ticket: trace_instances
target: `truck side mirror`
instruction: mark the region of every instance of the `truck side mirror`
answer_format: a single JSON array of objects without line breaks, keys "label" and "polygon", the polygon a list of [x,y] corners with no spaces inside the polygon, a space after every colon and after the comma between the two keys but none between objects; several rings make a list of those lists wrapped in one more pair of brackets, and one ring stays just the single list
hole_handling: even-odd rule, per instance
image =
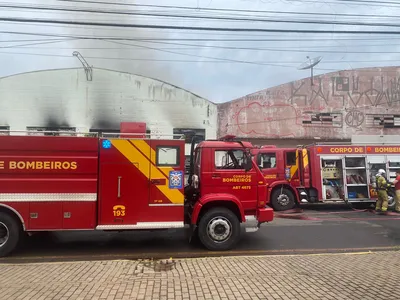
[{"label": "truck side mirror", "polygon": [[253,168],[252,159],[250,155],[246,155],[244,161],[244,168],[246,172],[250,171]]}]

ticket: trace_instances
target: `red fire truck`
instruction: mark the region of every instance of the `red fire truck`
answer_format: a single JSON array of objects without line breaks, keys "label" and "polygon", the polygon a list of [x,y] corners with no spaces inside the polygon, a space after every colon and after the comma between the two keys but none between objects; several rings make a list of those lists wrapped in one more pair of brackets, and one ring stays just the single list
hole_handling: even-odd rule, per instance
[{"label": "red fire truck", "polygon": [[185,139],[149,139],[142,135],[132,135],[121,129],[121,134],[105,134],[93,136],[72,135],[45,136],[13,134],[0,136],[0,256],[5,256],[13,252],[22,236],[40,231],[105,230],[109,231],[165,229],[187,227],[191,228],[191,236],[196,233],[204,246],[211,250],[224,250],[232,248],[239,239],[241,231],[240,224],[244,223],[247,231],[256,231],[261,223],[273,221],[273,210],[266,205],[266,183],[263,175],[251,158],[250,150],[253,146],[249,143],[226,140],[202,141],[196,145],[193,140],[190,167],[189,185],[184,186],[185,150]]},{"label": "red fire truck", "polygon": [[[281,148],[271,145],[252,150],[253,155],[267,182],[268,188],[268,197],[267,201],[275,210],[280,211],[291,209],[298,203],[333,202],[346,202],[361,206],[366,204],[370,205],[378,199],[375,188],[376,179],[375,175],[380,168],[386,170],[387,178],[390,182],[394,180],[396,170],[400,168],[400,145],[367,145],[343,144],[339,145],[333,144],[315,144],[308,146],[302,146],[295,148]],[[394,206],[394,192],[389,190],[389,207]]]}]

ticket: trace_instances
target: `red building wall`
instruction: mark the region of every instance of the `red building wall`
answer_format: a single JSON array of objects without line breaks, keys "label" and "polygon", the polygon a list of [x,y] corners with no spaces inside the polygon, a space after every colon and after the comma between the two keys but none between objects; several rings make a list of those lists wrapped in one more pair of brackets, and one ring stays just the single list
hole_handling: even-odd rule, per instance
[{"label": "red building wall", "polygon": [[281,138],[296,139],[311,139],[315,137],[323,139],[351,139],[352,135],[362,134],[379,135],[400,135],[400,67],[384,67],[335,72],[314,77],[312,87],[310,78],[304,79],[263,90],[220,105],[218,107],[218,135],[232,134],[238,136],[248,138],[273,139]]}]

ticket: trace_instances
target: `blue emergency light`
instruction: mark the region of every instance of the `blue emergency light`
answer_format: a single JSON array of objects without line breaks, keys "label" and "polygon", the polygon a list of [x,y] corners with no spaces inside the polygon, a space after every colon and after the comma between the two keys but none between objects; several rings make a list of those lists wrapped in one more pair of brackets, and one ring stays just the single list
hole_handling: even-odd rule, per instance
[{"label": "blue emergency light", "polygon": [[103,140],[102,143],[102,147],[105,149],[110,149],[112,145],[110,141],[108,140]]}]

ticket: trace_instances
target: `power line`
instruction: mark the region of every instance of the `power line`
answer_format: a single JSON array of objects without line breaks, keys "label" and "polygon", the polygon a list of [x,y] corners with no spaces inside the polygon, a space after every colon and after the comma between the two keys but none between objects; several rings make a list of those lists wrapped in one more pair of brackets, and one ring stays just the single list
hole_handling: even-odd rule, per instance
[{"label": "power line", "polygon": [[[225,58],[221,58],[208,56],[198,55],[179,52],[168,50],[164,50],[157,48],[146,46],[134,44],[136,45],[134,45],[121,42],[111,41],[107,41],[116,44],[127,45],[141,48],[158,51],[166,53],[174,54],[192,57],[202,58],[211,59],[215,59],[223,61],[239,63],[245,63],[254,64],[253,62],[244,61]],[[255,64],[260,65],[275,66],[283,67],[287,67],[289,66],[278,65],[280,64],[262,63],[256,63]]]},{"label": "power line", "polygon": [[[356,0],[335,0],[338,2],[334,2],[332,1],[327,3],[335,4],[348,5],[366,5],[366,4],[374,6],[394,7],[398,7],[399,5],[399,3],[398,2],[386,1],[376,1]],[[292,0],[290,1],[301,2],[316,3],[316,1],[304,0]]]},{"label": "power line", "polygon": [[[272,38],[262,38],[258,39],[252,38],[243,39],[238,39],[204,38],[153,38],[155,37],[147,38],[116,37],[114,36],[109,37],[103,36],[73,35],[60,34],[44,33],[39,33],[15,31],[0,31],[0,33],[20,35],[39,36],[69,38],[73,38],[85,40],[102,40],[106,39],[108,40],[141,41],[174,41],[211,42],[269,42],[273,41],[288,42],[294,42],[317,41],[371,41],[371,38],[358,38],[354,37],[350,38],[341,38],[337,37],[325,38],[297,38],[293,39],[283,38],[276,39]],[[375,42],[376,41],[380,40],[384,41],[391,40],[396,40],[400,39],[395,37],[374,37]]]},{"label": "power line", "polygon": [[[16,40],[5,40],[1,41],[0,39],[0,43],[6,43],[23,42],[32,42],[49,41],[62,41],[59,39],[18,39]],[[65,38],[61,40],[64,41],[73,40],[73,38]]]},{"label": "power line", "polygon": [[[334,48],[338,48],[373,47],[379,47],[396,46],[400,46],[400,44],[357,44],[355,45],[323,45],[301,46],[291,47],[285,46],[285,49],[292,49],[293,53],[298,49],[307,49]],[[60,47],[56,46],[50,47],[29,47],[22,45],[13,45],[12,48],[30,49],[61,49],[66,50],[68,49],[73,50],[77,49],[88,50],[131,50],[133,47],[84,47],[80,46],[70,47]],[[198,50],[201,48],[213,48],[220,49],[220,46],[204,45],[198,45],[191,47],[192,46],[180,47],[163,47],[159,49],[174,50]],[[283,49],[275,47],[273,48],[269,48],[235,47],[224,47],[224,49],[229,50],[248,50],[261,51],[271,49],[276,50]],[[346,51],[339,51],[336,53],[353,53]],[[172,43],[175,45],[181,45],[178,43]],[[58,41],[69,41],[64,39]],[[367,54],[372,52],[362,52]],[[141,41],[143,42],[150,43],[147,41]],[[385,52],[378,52],[381,53],[387,53]],[[159,43],[158,41],[153,43]]]},{"label": "power line", "polygon": [[[294,66],[290,66],[271,63],[257,62],[250,61],[238,60],[223,58],[209,57],[201,56],[197,56],[193,55],[194,57],[214,59],[213,61],[183,60],[171,60],[155,59],[133,58],[109,57],[101,57],[85,56],[85,58],[90,59],[114,60],[118,60],[147,61],[170,62],[212,62],[217,63],[221,62],[228,63],[233,63],[250,64],[257,65],[272,66],[285,67],[294,68]],[[51,57],[74,58],[71,56],[64,55],[58,54],[46,54],[40,53],[18,52],[9,52],[1,51],[0,53],[4,54],[21,55],[25,55],[40,56]]]},{"label": "power line", "polygon": [[[249,47],[223,46],[207,45],[200,45],[181,43],[176,43],[156,41],[146,41],[146,43],[166,44],[169,45],[188,46],[200,48],[210,48],[230,50],[245,50],[262,51],[283,52],[287,52],[320,53],[337,53],[344,54],[342,53],[355,54],[398,54],[398,51],[389,52],[383,51],[350,51],[344,50],[346,51],[324,50],[313,50],[311,46],[310,49],[301,49],[293,48],[289,49],[275,48],[269,48],[261,47],[263,48]],[[128,43],[123,45],[129,45]],[[133,46],[137,48],[137,45]],[[161,48],[156,48],[159,49]]]},{"label": "power line", "polygon": [[[173,6],[175,5],[169,6],[165,5],[145,4],[120,3],[105,1],[78,0],[57,0],[63,2],[84,3],[106,5],[126,6],[137,7],[159,8],[168,9],[179,9],[201,11],[217,11],[219,12],[224,11],[235,12],[258,13],[267,13],[271,11],[259,10],[247,10],[223,8],[202,8],[186,6]],[[379,1],[379,3],[375,3],[368,1],[368,4],[372,6],[378,6],[382,7],[385,1]],[[292,1],[314,3],[321,3],[320,0],[316,1],[298,0],[290,0]],[[349,4],[350,0],[342,0],[348,3],[338,3],[344,5]],[[385,4],[397,4],[399,3],[393,2]],[[332,3],[325,0],[324,3]],[[357,5],[366,5],[364,3]],[[393,7],[392,5],[387,7]]]},{"label": "power line", "polygon": [[[50,44],[62,42],[67,41],[63,39],[61,40],[46,41],[30,43],[25,44],[21,44],[17,45],[17,46],[22,47],[38,45],[46,44]],[[1,49],[8,48],[15,48],[16,46],[14,45],[8,45],[6,46],[0,46]],[[73,40],[72,38],[71,40]]]},{"label": "power line", "polygon": [[[113,41],[107,41],[112,43],[128,45],[132,47],[140,47],[146,49],[155,50],[168,53],[193,57],[202,58],[212,59],[215,61],[203,61],[195,60],[191,61],[187,60],[170,60],[158,59],[130,58],[94,57],[85,57],[93,59],[125,60],[140,61],[178,62],[195,62],[199,63],[204,62],[218,62],[236,63],[256,65],[263,66],[261,65],[267,66],[284,67],[295,68],[295,66],[281,65],[282,64],[272,63],[249,61],[230,59],[224,58],[195,55],[183,53],[172,51],[168,51],[161,49],[156,48],[137,45],[127,44],[117,42]],[[57,54],[26,53],[16,52],[0,52],[4,54],[23,55],[43,56],[56,57],[64,57],[72,58],[72,56],[61,55]],[[338,69],[315,68],[316,70],[327,71],[338,71]],[[357,62],[355,61],[340,61],[336,62],[330,62],[333,63],[344,63]],[[376,72],[373,70],[364,70],[367,72]],[[371,61],[358,61],[361,62],[373,62]],[[294,62],[286,62],[289,63],[296,63]],[[375,62],[380,62],[379,60]]]},{"label": "power line", "polygon": [[358,6],[363,5],[364,7],[367,3],[368,6],[376,7],[397,8],[399,8],[399,3],[396,2],[382,1],[377,2],[373,1],[369,1],[349,0],[335,0],[339,2],[337,2],[325,0],[322,2],[318,1],[306,0],[289,0],[292,2],[300,2],[303,4],[307,3],[314,4],[323,4],[327,5],[332,4],[336,4],[350,6],[350,5],[354,6]]},{"label": "power line", "polygon": [[[296,47],[274,48],[256,47],[239,47],[208,45],[201,45],[181,43],[160,42],[154,41],[144,41],[147,43],[152,43],[172,45],[181,46],[188,46],[181,48],[175,47],[171,47],[157,48],[164,50],[199,50],[199,48],[226,49],[224,50],[242,50],[261,51],[294,52],[332,53],[361,54],[396,54],[399,52],[373,51],[352,51],[344,50],[346,51],[324,50],[314,50],[314,48],[321,48],[340,47],[344,47],[342,46],[332,45],[328,46]],[[105,50],[126,50],[130,49],[135,46],[127,47],[129,48],[103,47],[33,47],[33,49],[68,49]],[[31,46],[45,44],[58,43],[60,42],[78,40],[76,39],[71,39],[67,40],[63,39],[54,40],[43,42],[24,44],[12,45],[4,47],[0,46],[0,48],[27,48],[27,46]],[[357,45],[357,47],[362,46],[374,47],[391,46],[400,46],[400,44],[390,44],[368,45]]]},{"label": "power line", "polygon": [[239,21],[261,22],[274,23],[281,23],[304,24],[334,25],[353,26],[364,26],[387,27],[400,27],[400,24],[382,23],[349,22],[333,21],[305,20],[274,19],[268,19],[228,17],[214,16],[181,15],[165,14],[160,14],[125,11],[100,10],[96,10],[84,8],[77,9],[73,8],[67,8],[35,6],[6,5],[5,5],[3,3],[0,7],[7,8],[20,8],[34,10],[57,11],[75,12],[84,13],[109,14],[118,15],[133,15],[146,16],[159,17],[178,18],[201,19],[212,20]]},{"label": "power line", "polygon": [[[356,34],[352,34],[347,38],[332,37],[328,38],[305,38],[289,39],[285,38],[275,39],[270,39],[282,36],[274,33],[268,34],[259,33],[261,34],[238,33],[222,32],[224,33],[210,31],[202,32],[187,31],[181,30],[178,35],[212,36],[241,37],[246,37],[246,39],[235,39],[231,40],[227,39],[202,39],[205,41],[272,41],[297,41],[301,42],[310,41],[351,41],[358,40],[363,41],[397,39],[394,37],[380,37],[380,34],[375,35],[371,34],[368,38],[358,38],[350,37]],[[68,28],[66,29],[77,28],[83,30],[90,29],[101,30],[102,32],[111,30],[115,31],[124,32],[121,30],[130,30],[130,28],[110,28],[104,29],[103,27],[97,28],[94,26],[87,26],[83,27],[78,25],[66,25],[44,24],[21,24],[18,22],[6,22],[9,24],[17,24],[21,26],[27,26],[31,27],[34,26],[56,28]],[[190,40],[192,41],[199,40],[199,38],[192,39],[167,37],[169,38],[142,38],[140,39],[161,40]],[[150,33],[154,32],[159,33],[159,30],[146,29],[146,33]],[[249,37],[262,37],[262,39],[257,39],[255,40],[249,39]],[[175,33],[175,31],[170,29],[163,29],[167,32]],[[21,33],[13,32],[9,34],[23,34]],[[326,36],[332,36],[332,33],[327,33]],[[131,33],[131,31],[127,31],[126,33]],[[38,32],[36,35],[40,35]]]},{"label": "power line", "polygon": [[0,21],[12,22],[29,23],[61,24],[76,25],[108,27],[133,28],[141,28],[145,29],[149,28],[154,29],[165,29],[186,30],[209,31],[217,31],[240,32],[238,31],[247,32],[263,32],[286,33],[305,33],[322,34],[326,33],[343,34],[375,34],[396,35],[400,34],[398,31],[374,31],[338,30],[325,30],[281,29],[248,28],[209,27],[191,26],[156,25],[136,24],[113,23],[95,22],[74,21],[68,20],[43,19],[23,18],[0,17]]},{"label": "power line", "polygon": [[[218,60],[221,58],[212,58],[215,60],[189,60],[167,59],[139,58],[119,57],[113,57],[91,56],[85,56],[85,58],[90,59],[112,60],[143,61],[166,62],[196,63],[230,63],[234,62],[230,60]],[[71,55],[55,54],[41,53],[19,52],[14,52],[0,51],[3,54],[22,55],[43,56],[56,57],[71,58],[75,58]],[[366,60],[362,61],[358,60],[341,60],[331,61],[325,60],[324,64],[350,63],[359,63],[382,62],[398,62],[398,60]],[[276,63],[281,64],[299,64],[304,61],[240,61],[234,61],[236,63],[249,63],[261,65],[262,64],[272,64]],[[71,49],[80,49],[78,48],[68,48]],[[131,49],[130,47],[126,49]],[[326,68],[322,70],[327,70]],[[333,68],[329,70],[334,70]]]},{"label": "power line", "polygon": [[[323,50],[304,49],[290,48],[292,49],[272,48],[266,48],[244,47],[215,46],[213,45],[200,45],[180,43],[159,42],[147,41],[145,42],[149,43],[166,44],[171,45],[188,46],[195,47],[192,49],[206,48],[210,48],[230,50],[244,50],[261,51],[284,52],[322,53],[341,53],[352,54],[398,54],[397,50],[393,52],[387,51],[345,51]],[[136,45],[121,43],[116,43],[118,44],[125,45],[133,47],[142,47],[142,48],[160,51],[165,50],[176,50],[179,48],[153,48],[145,46],[134,44]],[[56,43],[60,42],[65,40],[58,40],[49,42],[21,45],[16,45],[8,46],[5,48],[15,48],[39,44]],[[170,53],[182,55],[193,55],[191,54],[179,53],[175,52],[170,52]],[[97,47],[85,48],[88,49],[100,49]],[[111,49],[120,50],[119,48],[104,48],[107,49]],[[181,50],[187,50],[187,48],[181,48]],[[78,49],[76,48],[65,48],[68,49]],[[108,39],[103,39],[101,40],[105,41]],[[380,45],[383,46],[388,46],[386,45]]]}]

